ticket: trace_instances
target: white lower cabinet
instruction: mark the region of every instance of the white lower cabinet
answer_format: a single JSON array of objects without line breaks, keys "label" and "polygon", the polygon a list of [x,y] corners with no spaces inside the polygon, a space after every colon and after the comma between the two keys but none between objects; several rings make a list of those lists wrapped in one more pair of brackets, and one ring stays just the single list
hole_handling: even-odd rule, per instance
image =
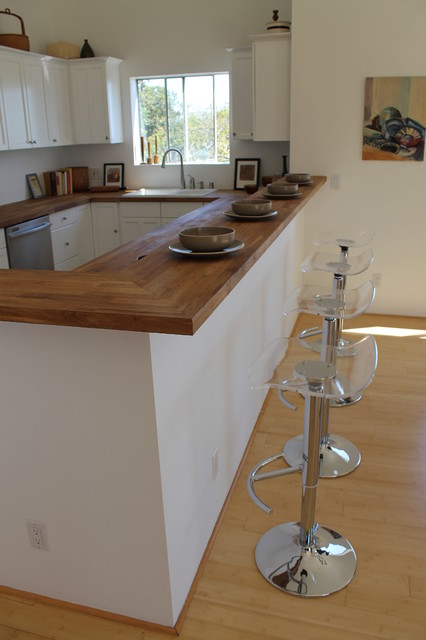
[{"label": "white lower cabinet", "polygon": [[0,229],[0,269],[9,269],[9,265],[7,252],[6,245],[4,229]]},{"label": "white lower cabinet", "polygon": [[67,271],[76,268],[94,257],[94,253],[92,229],[90,215],[90,205],[83,205],[61,211],[50,215],[50,220],[52,224],[52,244],[54,259],[54,266],[55,270]]},{"label": "white lower cabinet", "polygon": [[168,222],[197,209],[203,206],[203,202],[192,202],[184,201],[182,202],[161,202],[161,221],[163,226]]},{"label": "white lower cabinet", "polygon": [[161,227],[161,206],[159,202],[131,202],[127,203],[120,203],[119,208],[121,243],[124,244],[133,240],[157,228]]},{"label": "white lower cabinet", "polygon": [[120,233],[118,209],[118,204],[111,202],[92,202],[91,205],[93,234],[95,257],[98,257],[120,246],[121,242],[120,237]]}]

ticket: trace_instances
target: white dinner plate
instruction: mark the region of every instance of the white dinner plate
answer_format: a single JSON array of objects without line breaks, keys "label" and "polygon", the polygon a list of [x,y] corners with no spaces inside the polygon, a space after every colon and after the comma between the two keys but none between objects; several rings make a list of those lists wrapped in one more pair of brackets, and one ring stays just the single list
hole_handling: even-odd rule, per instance
[{"label": "white dinner plate", "polygon": [[224,215],[230,218],[247,221],[254,220],[258,220],[267,219],[277,215],[278,211],[270,211],[265,214],[251,215],[239,214],[231,210],[224,211]]},{"label": "white dinner plate", "polygon": [[223,256],[232,253],[241,249],[244,247],[244,243],[238,240],[234,240],[229,246],[223,249],[216,251],[194,251],[186,248],[178,241],[175,242],[169,245],[169,249],[174,252],[183,255],[191,256],[196,257],[204,257]]}]

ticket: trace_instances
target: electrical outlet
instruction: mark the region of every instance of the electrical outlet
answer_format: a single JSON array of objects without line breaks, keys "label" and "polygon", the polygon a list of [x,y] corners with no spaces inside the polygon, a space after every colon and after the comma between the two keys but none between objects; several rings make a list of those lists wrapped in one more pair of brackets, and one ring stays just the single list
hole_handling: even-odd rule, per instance
[{"label": "electrical outlet", "polygon": [[382,285],[382,274],[380,273],[373,273],[373,277],[372,277],[375,288],[380,288]]},{"label": "electrical outlet", "polygon": [[216,478],[218,474],[219,470],[219,451],[217,447],[212,457],[212,480],[214,481]]},{"label": "electrical outlet", "polygon": [[48,540],[47,535],[47,527],[45,523],[34,521],[27,520],[26,523],[31,546],[38,549],[45,550],[49,550]]},{"label": "electrical outlet", "polygon": [[94,167],[96,168],[89,168],[89,173],[90,179],[94,181],[102,179],[101,178],[101,169],[98,167]]}]

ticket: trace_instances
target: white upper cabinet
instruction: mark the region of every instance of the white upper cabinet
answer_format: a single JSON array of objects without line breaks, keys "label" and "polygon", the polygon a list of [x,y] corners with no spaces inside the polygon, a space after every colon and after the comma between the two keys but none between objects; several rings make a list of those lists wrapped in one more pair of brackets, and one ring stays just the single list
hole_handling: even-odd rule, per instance
[{"label": "white upper cabinet", "polygon": [[71,104],[74,129],[74,142],[78,144],[107,143],[114,143],[123,142],[123,135],[120,88],[119,69],[120,60],[113,58],[91,58],[75,61],[70,59],[69,64],[71,91]]},{"label": "white upper cabinet", "polygon": [[242,47],[244,48],[229,49],[231,56],[231,106],[232,138],[238,140],[253,139],[253,88],[252,77],[253,73],[252,64],[252,47]]},{"label": "white upper cabinet", "polygon": [[253,139],[257,141],[288,141],[290,137],[290,85],[291,63],[291,33],[267,33],[259,35],[250,36],[253,42],[252,46],[253,52]]},{"label": "white upper cabinet", "polygon": [[44,91],[43,72],[42,64],[38,60],[24,59],[19,55],[9,54],[2,54],[0,60],[0,71],[3,94],[5,120],[9,149],[30,148],[36,146],[45,146],[49,145],[48,138],[46,100]]},{"label": "white upper cabinet", "polygon": [[8,148],[8,144],[6,132],[4,112],[3,94],[1,82],[1,74],[0,76],[0,150],[4,150]]},{"label": "white upper cabinet", "polygon": [[48,60],[45,64],[45,81],[47,101],[49,141],[52,146],[59,146],[72,144],[72,128],[70,104],[70,95],[68,83],[68,68],[66,62],[52,60]]}]

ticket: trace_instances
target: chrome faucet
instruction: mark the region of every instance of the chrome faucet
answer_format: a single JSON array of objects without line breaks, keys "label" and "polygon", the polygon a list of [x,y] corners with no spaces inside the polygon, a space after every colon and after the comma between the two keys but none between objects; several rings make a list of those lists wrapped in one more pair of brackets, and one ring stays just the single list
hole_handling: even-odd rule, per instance
[{"label": "chrome faucet", "polygon": [[179,155],[180,159],[181,169],[181,188],[185,190],[185,179],[184,175],[183,158],[182,153],[176,148],[170,148],[165,151],[165,152],[163,156],[162,163],[162,168],[165,168],[165,164],[166,156],[171,152],[175,152]]}]

